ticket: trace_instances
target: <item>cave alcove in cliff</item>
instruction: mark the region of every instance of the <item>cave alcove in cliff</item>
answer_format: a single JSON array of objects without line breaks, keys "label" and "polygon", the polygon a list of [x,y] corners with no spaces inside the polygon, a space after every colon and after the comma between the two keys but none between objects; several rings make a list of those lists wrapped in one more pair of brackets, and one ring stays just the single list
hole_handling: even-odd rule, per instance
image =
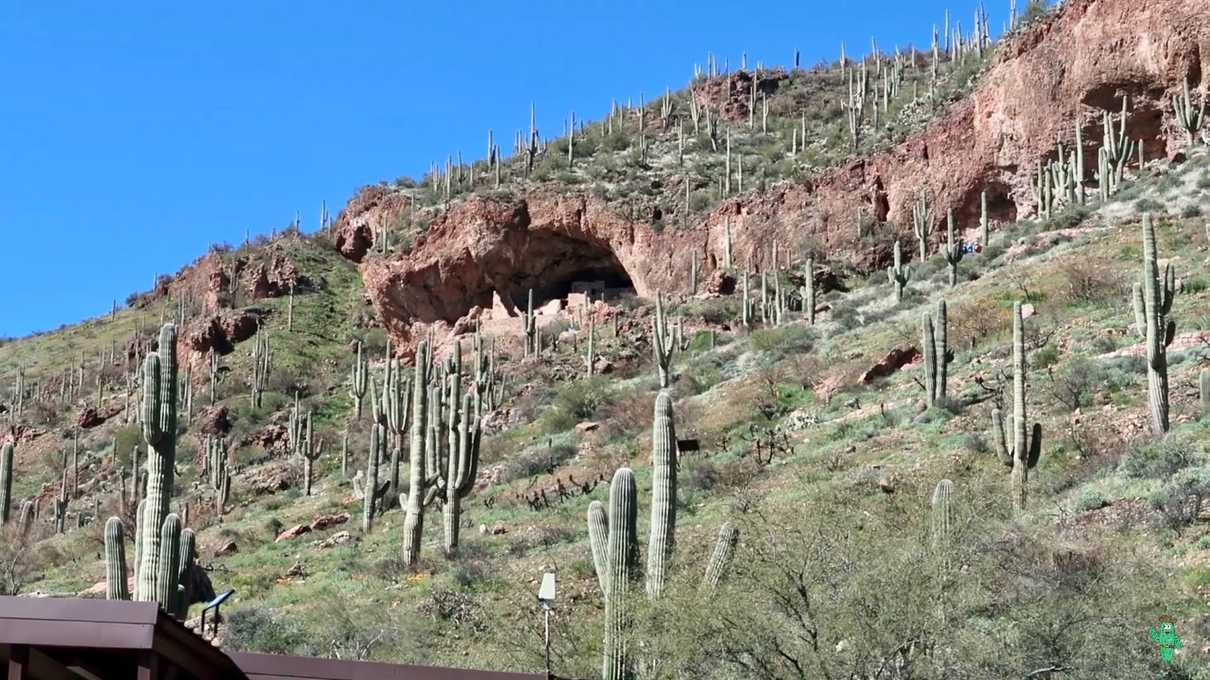
[{"label": "cave alcove in cliff", "polygon": [[594,298],[608,300],[634,294],[635,290],[632,280],[616,256],[607,248],[588,242],[559,235],[546,234],[529,245],[527,261],[521,269],[511,276],[509,295],[521,308],[525,305],[529,289],[533,289],[535,306],[556,299],[565,299],[571,293],[591,291]]}]

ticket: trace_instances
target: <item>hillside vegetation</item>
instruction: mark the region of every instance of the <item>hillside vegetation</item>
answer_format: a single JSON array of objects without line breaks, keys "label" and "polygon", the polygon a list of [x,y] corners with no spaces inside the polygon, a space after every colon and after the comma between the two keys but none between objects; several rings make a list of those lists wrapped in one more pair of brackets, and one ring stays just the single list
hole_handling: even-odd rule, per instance
[{"label": "hillside vegetation", "polygon": [[[330,229],[308,236],[296,228],[235,248],[222,247],[111,315],[0,345],[12,462],[0,550],[0,593],[46,596],[129,596],[113,574],[130,574],[135,598],[152,599],[165,585],[134,559],[158,561],[183,533],[185,600],[170,605],[195,626],[205,581],[217,592],[235,589],[218,636],[225,648],[506,670],[543,669],[543,619],[536,595],[543,573],[558,575],[551,654],[558,678],[1210,678],[1210,342],[1210,152],[1196,145],[1183,157],[1132,167],[1102,199],[1091,176],[1083,205],[1056,190],[1050,214],[990,225],[986,242],[967,224],[919,258],[906,240],[899,269],[825,280],[827,253],[796,245],[768,272],[729,271],[734,290],[710,292],[696,279],[650,300],[619,290],[590,304],[568,295],[555,312],[462,328],[402,361],[369,306],[359,269],[336,250]],[[852,139],[848,125],[849,81],[840,64],[762,73],[776,84],[766,100],[771,110],[802,111],[798,128],[783,114],[770,130],[732,110],[732,154],[754,159],[743,182],[803,181],[814,170],[894,142],[971,86],[993,46],[942,68],[930,102],[927,54],[914,56],[878,127]],[[708,131],[689,135],[682,162],[675,128],[660,128],[660,100],[583,128],[572,152],[585,161],[566,169],[567,138],[544,141],[527,171],[525,145],[501,166],[514,184],[588,185],[613,205],[664,206],[662,223],[675,226],[679,210],[703,211],[726,195]],[[391,186],[421,207],[374,246],[397,258],[459,194],[454,168]],[[185,527],[159,544],[160,519],[139,526],[135,505],[160,494]],[[1173,619],[1184,646],[1165,664],[1150,633],[1164,615]],[[695,87],[741,80],[756,70],[715,75],[708,65]],[[1147,273],[1150,306],[1136,319],[1135,287]],[[891,54],[869,69],[890,74],[910,58]],[[162,323],[175,324],[177,350],[160,348]],[[1158,364],[1164,363],[1166,414],[1157,414]],[[171,474],[152,463],[175,441]],[[967,240],[981,247],[959,259],[951,248]],[[489,159],[472,165],[481,179],[497,171]]]}]

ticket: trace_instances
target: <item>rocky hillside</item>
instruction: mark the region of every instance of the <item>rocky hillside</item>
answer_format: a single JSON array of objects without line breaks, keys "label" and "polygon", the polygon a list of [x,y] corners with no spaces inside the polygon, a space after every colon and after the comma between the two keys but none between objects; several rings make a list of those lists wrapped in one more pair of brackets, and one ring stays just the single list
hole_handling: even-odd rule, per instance
[{"label": "rocky hillside", "polygon": [[[1210,233],[1210,124],[1185,126],[1205,95],[1210,8],[1188,0],[1069,0],[1060,11],[1031,10],[1004,39],[940,36],[935,50],[874,54],[811,68],[702,66],[687,87],[552,138],[522,131],[512,153],[438,167],[427,177],[367,187],[315,235],[297,229],[207,254],[107,316],[0,346],[5,454],[0,460],[0,590],[34,596],[120,596],[151,597],[160,515],[176,512],[194,547],[177,572],[187,598],[171,604],[193,623],[209,593],[236,590],[215,642],[231,648],[514,670],[542,669],[542,614],[534,596],[545,571],[559,579],[551,652],[557,677],[726,678],[1205,678],[1210,657]],[[1166,664],[1151,631],[1170,616],[1183,645]]]}]

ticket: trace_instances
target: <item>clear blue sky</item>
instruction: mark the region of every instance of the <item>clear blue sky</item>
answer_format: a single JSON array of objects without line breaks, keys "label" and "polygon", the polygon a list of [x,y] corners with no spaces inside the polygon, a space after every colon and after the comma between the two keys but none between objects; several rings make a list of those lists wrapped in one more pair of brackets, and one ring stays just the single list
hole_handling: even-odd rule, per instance
[{"label": "clear blue sky", "polygon": [[[529,103],[535,102],[543,134],[554,134],[569,111],[594,120],[607,110],[611,98],[653,96],[684,84],[709,50],[737,65],[741,51],[766,63],[788,63],[798,47],[805,65],[836,57],[842,39],[853,55],[865,52],[873,35],[885,49],[914,42],[925,46],[948,5],[968,28],[975,0],[803,0],[749,4],[717,1],[551,0],[450,2],[262,0],[183,2],[64,0],[0,0],[0,336],[18,336],[107,312],[111,301],[148,288],[155,274],[171,272],[195,258],[212,242],[240,242],[246,228],[257,234],[287,224],[298,210],[306,229],[315,229],[321,198],[334,215],[359,186],[404,175],[417,176],[451,151],[481,157],[489,127],[504,147],[528,121]],[[998,28],[1006,16],[1008,0],[992,0],[992,24]]]}]

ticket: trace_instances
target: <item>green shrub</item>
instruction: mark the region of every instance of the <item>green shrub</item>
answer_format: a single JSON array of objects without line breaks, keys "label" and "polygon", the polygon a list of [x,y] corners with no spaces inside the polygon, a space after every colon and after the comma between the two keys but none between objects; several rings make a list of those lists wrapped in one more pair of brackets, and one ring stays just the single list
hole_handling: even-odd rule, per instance
[{"label": "green shrub", "polygon": [[1150,198],[1145,197],[1137,200],[1134,205],[1136,212],[1141,213],[1152,213],[1164,211],[1164,205]]},{"label": "green shrub", "polygon": [[1179,444],[1171,439],[1167,440],[1151,441],[1140,444],[1128,452],[1120,464],[1120,471],[1128,477],[1150,479],[1164,479],[1194,464],[1194,459],[1186,446]]},{"label": "green shrub", "polygon": [[226,615],[227,631],[224,640],[225,645],[236,651],[243,651],[276,654],[291,654],[304,640],[303,632],[290,620],[274,616],[266,609],[259,607],[250,607],[237,610]]},{"label": "green shrub", "polygon": [[812,332],[809,327],[800,325],[789,325],[785,326],[762,329],[753,332],[751,336],[751,343],[753,348],[766,354],[773,360],[777,360],[793,354],[807,354],[812,350],[814,338]]},{"label": "green shrub", "polygon": [[577,423],[595,418],[598,411],[612,402],[616,395],[611,381],[602,375],[567,383],[559,388],[549,409],[543,417],[544,429],[548,432],[559,432],[569,429]]},{"label": "green shrub", "polygon": [[1110,504],[1100,491],[1086,488],[1080,492],[1075,502],[1075,510],[1081,512],[1085,512],[1102,508]]}]

